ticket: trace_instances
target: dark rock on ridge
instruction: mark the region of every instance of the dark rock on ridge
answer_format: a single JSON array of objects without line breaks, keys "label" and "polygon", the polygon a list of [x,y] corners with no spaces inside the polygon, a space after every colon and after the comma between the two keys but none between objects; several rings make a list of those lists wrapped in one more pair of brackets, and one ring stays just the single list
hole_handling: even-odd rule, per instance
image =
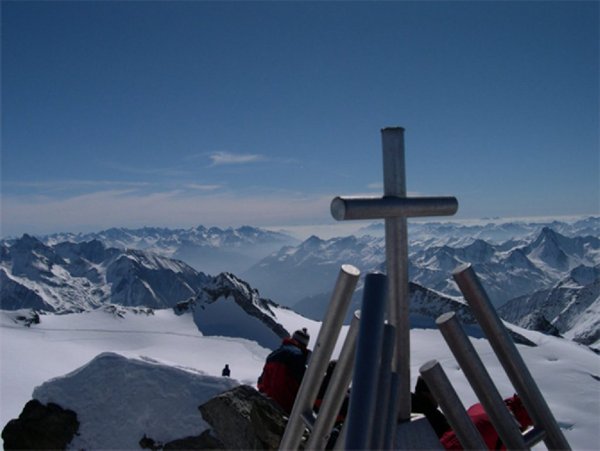
[{"label": "dark rock on ridge", "polygon": [[219,395],[208,401],[199,407],[205,421],[211,425],[213,433],[228,449],[278,449],[286,425],[285,414],[281,408],[271,400],[248,385],[242,385]]},{"label": "dark rock on ridge", "polygon": [[212,435],[210,430],[206,430],[198,436],[192,436],[178,439],[162,444],[145,435],[139,442],[140,447],[143,449],[149,449],[153,451],[164,450],[203,450],[226,449],[222,442],[213,436]]},{"label": "dark rock on ridge", "polygon": [[65,449],[71,441],[78,430],[79,424],[76,413],[71,410],[65,409],[56,404],[52,403],[45,405],[36,400],[31,400],[25,406],[18,419],[11,420],[2,431],[2,437],[5,449]]}]

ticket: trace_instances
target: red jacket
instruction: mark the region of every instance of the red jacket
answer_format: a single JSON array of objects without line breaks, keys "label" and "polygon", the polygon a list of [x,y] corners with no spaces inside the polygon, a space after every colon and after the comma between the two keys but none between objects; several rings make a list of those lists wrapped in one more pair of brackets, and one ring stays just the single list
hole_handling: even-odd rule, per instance
[{"label": "red jacket", "polygon": [[306,363],[308,354],[307,350],[294,340],[290,338],[283,339],[282,345],[268,356],[262,373],[258,380],[258,390],[277,402],[289,415],[291,411],[303,376],[306,368]]},{"label": "red jacket", "polygon": [[[466,411],[480,433],[486,444],[489,450],[502,450],[506,449],[499,437],[486,412],[481,404],[475,404]],[[521,430],[524,430],[533,424],[519,397],[516,395],[504,401],[519,423]],[[454,431],[448,430],[440,439],[443,446],[449,450],[461,450],[463,449]]]}]

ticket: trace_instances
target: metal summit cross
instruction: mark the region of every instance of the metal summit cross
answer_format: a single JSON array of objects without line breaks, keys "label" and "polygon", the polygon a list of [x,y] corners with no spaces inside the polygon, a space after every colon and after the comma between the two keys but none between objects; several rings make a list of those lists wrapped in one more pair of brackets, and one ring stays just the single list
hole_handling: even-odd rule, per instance
[{"label": "metal summit cross", "polygon": [[390,387],[389,393],[398,393],[392,415],[403,421],[409,420],[411,412],[410,377],[410,333],[409,310],[407,217],[416,217],[453,215],[459,209],[456,197],[429,197],[409,198],[406,194],[404,143],[404,129],[400,127],[382,129],[383,166],[384,180],[384,196],[375,198],[352,198],[337,197],[332,200],[331,207],[332,216],[337,220],[385,219],[385,234],[387,281],[387,321],[396,328],[395,350],[391,368],[394,387]]}]

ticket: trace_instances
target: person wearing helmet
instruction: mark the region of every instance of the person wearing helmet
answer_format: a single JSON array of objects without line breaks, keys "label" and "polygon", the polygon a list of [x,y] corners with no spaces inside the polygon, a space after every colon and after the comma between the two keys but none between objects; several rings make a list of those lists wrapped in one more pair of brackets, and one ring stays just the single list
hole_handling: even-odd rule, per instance
[{"label": "person wearing helmet", "polygon": [[279,348],[272,352],[268,355],[257,385],[259,391],[263,393],[280,405],[286,413],[290,413],[292,409],[297,393],[306,369],[307,361],[310,352],[308,348],[310,337],[306,329],[296,330],[291,337],[284,338]]}]

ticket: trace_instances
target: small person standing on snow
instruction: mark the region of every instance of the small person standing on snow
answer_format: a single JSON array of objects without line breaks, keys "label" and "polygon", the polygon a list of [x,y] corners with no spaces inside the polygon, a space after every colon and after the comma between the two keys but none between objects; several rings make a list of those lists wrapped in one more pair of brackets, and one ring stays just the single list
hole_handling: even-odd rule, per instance
[{"label": "small person standing on snow", "polygon": [[308,348],[310,337],[306,329],[295,331],[292,337],[284,338],[280,347],[268,355],[261,375],[258,380],[258,390],[277,402],[287,413],[290,413],[303,377],[306,369],[307,361],[310,352]]},{"label": "small person standing on snow", "polygon": [[225,366],[222,371],[222,376],[225,377],[229,377],[230,375],[230,369],[228,365],[229,364],[225,364]]}]

